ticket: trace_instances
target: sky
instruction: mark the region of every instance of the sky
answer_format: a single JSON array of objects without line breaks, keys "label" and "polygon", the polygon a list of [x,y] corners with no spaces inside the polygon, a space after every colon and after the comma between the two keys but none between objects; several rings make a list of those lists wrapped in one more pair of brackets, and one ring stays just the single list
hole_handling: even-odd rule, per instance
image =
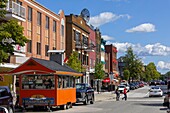
[{"label": "sky", "polygon": [[60,10],[64,10],[65,15],[76,14],[74,15],[79,15],[84,8],[88,9],[90,13],[90,17],[89,24],[99,28],[102,36],[107,42],[107,44],[113,44],[118,50],[118,58],[123,55],[125,55],[126,51],[128,47],[132,47],[134,52],[142,61],[146,65],[150,63],[150,62],[154,62],[157,68],[160,73],[164,74],[170,70],[170,0],[35,0],[47,8],[51,10],[57,14]]}]

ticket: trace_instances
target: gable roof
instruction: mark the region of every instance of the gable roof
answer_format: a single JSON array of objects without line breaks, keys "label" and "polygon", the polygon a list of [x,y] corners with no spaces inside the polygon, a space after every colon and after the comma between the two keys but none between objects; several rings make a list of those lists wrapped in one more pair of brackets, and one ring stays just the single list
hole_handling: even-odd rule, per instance
[{"label": "gable roof", "polygon": [[29,59],[18,67],[10,71],[9,74],[29,74],[27,73],[31,74],[40,73],[44,73],[48,74],[48,73],[52,74],[63,75],[81,76],[82,76],[82,73],[80,73],[66,65],[67,64],[61,65],[58,63],[54,61],[47,60],[30,57],[32,58]]},{"label": "gable roof", "polygon": [[62,71],[71,72],[80,73],[75,70],[71,68],[65,64],[63,66],[58,63],[54,61],[40,59],[36,58],[31,58],[40,64],[52,70],[57,71]]}]

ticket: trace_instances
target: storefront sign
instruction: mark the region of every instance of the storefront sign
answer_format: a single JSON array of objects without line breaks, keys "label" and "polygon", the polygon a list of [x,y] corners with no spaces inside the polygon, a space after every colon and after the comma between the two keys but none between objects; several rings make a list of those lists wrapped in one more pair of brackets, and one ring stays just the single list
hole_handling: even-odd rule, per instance
[{"label": "storefront sign", "polygon": [[40,95],[34,95],[29,98],[23,98],[22,101],[23,99],[23,104],[28,105],[46,105],[51,104],[49,105],[54,104],[54,98],[44,97],[46,96]]}]

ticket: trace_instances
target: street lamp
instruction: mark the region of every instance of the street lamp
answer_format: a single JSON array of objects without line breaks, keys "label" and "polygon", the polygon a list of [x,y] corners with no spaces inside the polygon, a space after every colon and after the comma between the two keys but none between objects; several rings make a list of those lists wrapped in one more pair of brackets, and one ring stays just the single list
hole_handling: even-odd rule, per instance
[{"label": "street lamp", "polygon": [[[80,59],[81,63],[81,74],[82,72],[85,77],[86,75],[86,72],[83,73],[82,71],[83,69],[83,53],[82,55],[83,51],[83,50],[87,52],[95,51],[92,49],[97,46],[93,46],[95,45],[91,43],[89,44],[88,45],[88,41],[82,41],[84,42],[76,41],[76,48],[79,49],[80,49],[81,53],[80,52],[80,57],[81,61]],[[82,75],[81,82],[82,84],[84,81],[83,82],[83,77]],[[85,78],[85,82],[86,82],[86,77]]]}]

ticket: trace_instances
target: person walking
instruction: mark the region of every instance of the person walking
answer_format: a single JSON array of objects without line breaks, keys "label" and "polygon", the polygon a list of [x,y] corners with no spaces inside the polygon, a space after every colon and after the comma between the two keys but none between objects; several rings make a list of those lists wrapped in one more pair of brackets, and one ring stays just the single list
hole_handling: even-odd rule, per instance
[{"label": "person walking", "polygon": [[116,101],[119,101],[120,96],[120,92],[118,86],[115,91],[116,95]]},{"label": "person walking", "polygon": [[123,96],[122,101],[124,98],[126,102],[127,98],[127,91],[126,86],[123,91],[124,97]]}]

